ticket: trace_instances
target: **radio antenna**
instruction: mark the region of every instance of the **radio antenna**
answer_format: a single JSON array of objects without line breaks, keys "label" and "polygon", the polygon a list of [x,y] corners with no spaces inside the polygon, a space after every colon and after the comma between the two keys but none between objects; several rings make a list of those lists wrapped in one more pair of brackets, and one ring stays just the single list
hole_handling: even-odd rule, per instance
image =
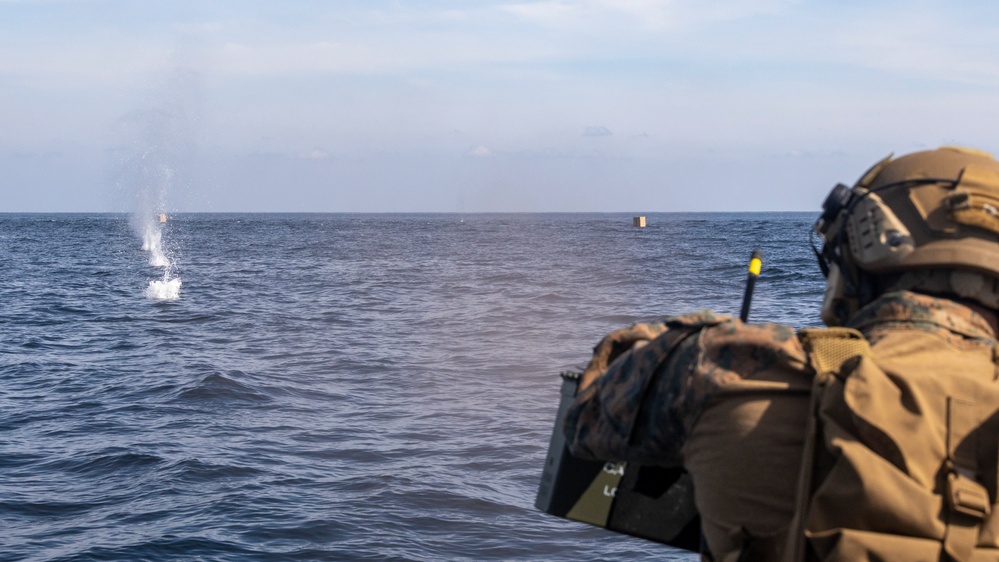
[{"label": "radio antenna", "polygon": [[739,319],[745,323],[748,319],[753,293],[756,281],[760,273],[762,265],[762,253],[758,250],[754,250],[749,263],[747,280]]}]

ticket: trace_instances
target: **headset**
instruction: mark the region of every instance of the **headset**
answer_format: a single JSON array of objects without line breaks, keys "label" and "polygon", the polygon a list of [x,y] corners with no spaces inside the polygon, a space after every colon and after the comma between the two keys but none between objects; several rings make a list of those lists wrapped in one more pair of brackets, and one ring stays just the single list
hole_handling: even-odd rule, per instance
[{"label": "headset", "polygon": [[[829,325],[843,325],[860,307],[874,299],[874,289],[865,271],[898,263],[911,253],[915,246],[911,233],[877,193],[908,182],[893,183],[870,190],[870,184],[891,160],[893,155],[889,155],[870,168],[852,188],[840,183],[833,187],[822,205],[823,211],[813,227],[810,240],[821,270],[828,282],[823,300],[821,317]],[[813,238],[817,235],[824,242],[820,251]]]},{"label": "headset", "polygon": [[[810,236],[811,245],[827,283],[821,311],[822,320],[829,326],[845,324],[858,310],[876,297],[879,289],[874,281],[874,275],[914,268],[916,264],[907,264],[906,260],[918,247],[911,231],[881,196],[890,190],[902,189],[911,194],[914,189],[931,184],[946,186],[953,192],[941,201],[954,223],[981,227],[996,232],[996,227],[968,214],[987,215],[992,204],[983,202],[981,193],[970,193],[962,188],[966,181],[966,168],[953,177],[912,177],[871,187],[877,177],[893,160],[891,154],[870,168],[852,188],[840,183],[829,192],[822,206],[823,212],[815,223]],[[816,243],[815,236],[822,240],[821,250]]]}]

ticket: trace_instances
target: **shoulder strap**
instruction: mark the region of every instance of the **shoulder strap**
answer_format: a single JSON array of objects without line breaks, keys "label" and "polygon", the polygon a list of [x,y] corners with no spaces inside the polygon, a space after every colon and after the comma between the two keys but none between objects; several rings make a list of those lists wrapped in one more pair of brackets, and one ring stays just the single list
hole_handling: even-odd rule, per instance
[{"label": "shoulder strap", "polygon": [[820,429],[818,425],[819,410],[826,387],[836,378],[844,378],[848,375],[843,372],[843,365],[857,356],[870,356],[870,346],[862,334],[855,329],[842,327],[802,329],[798,334],[815,374],[811,396],[804,449],[796,494],[796,505],[784,552],[784,560],[791,562],[805,561],[805,523],[815,476],[817,447],[821,441]]},{"label": "shoulder strap", "polygon": [[844,377],[841,373],[843,365],[848,361],[858,356],[871,356],[870,346],[862,334],[856,329],[841,327],[831,328],[811,328],[801,330],[798,335],[818,378],[824,379],[830,376]]}]

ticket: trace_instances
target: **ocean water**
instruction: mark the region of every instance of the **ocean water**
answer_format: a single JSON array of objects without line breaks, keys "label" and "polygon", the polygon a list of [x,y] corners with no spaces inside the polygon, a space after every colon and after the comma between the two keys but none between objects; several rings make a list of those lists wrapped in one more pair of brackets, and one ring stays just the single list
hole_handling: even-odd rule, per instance
[{"label": "ocean water", "polygon": [[533,505],[557,405],[561,370],[582,367],[602,334],[631,323],[703,308],[738,314],[749,255],[757,247],[765,254],[750,320],[816,326],[823,282],[807,242],[813,214],[650,214],[648,228],[632,228],[629,214],[306,214],[297,215],[179,214],[155,229],[155,245],[127,216],[107,214],[0,214],[0,560],[695,560],[689,553],[539,513]]}]

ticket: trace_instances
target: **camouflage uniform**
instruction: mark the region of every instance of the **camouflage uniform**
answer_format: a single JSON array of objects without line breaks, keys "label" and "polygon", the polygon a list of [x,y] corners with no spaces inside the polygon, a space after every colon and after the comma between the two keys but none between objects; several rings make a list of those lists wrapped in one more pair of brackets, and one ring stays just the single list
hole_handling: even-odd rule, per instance
[{"label": "camouflage uniform", "polygon": [[[571,452],[580,457],[631,461],[646,464],[683,465],[692,476],[706,544],[714,560],[734,560],[741,548],[756,539],[772,539],[759,542],[778,546],[792,519],[814,370],[793,328],[776,324],[748,325],[729,317],[705,312],[672,318],[646,329],[660,336],[623,354],[589,387],[581,391],[564,424]],[[906,372],[926,360],[921,350],[931,350],[933,366],[966,360],[970,354],[991,360],[996,336],[982,316],[955,301],[904,291],[884,294],[851,318],[850,326],[861,331],[870,343],[875,359],[883,368]],[[763,555],[767,559],[778,557],[778,550]]]}]

